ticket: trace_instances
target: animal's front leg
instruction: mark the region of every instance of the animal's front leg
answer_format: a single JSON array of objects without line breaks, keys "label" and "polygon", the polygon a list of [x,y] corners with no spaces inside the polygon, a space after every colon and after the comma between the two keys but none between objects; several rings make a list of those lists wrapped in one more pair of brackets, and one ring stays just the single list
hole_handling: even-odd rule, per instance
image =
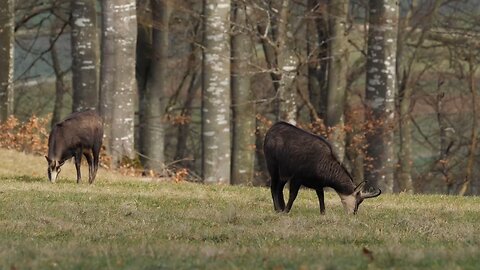
[{"label": "animal's front leg", "polygon": [[80,168],[82,157],[82,150],[80,149],[81,150],[77,150],[75,154],[75,164],[77,175],[77,184],[80,183],[81,179],[81,172]]},{"label": "animal's front leg", "polygon": [[320,188],[316,190],[316,191],[320,206],[320,212],[323,216],[325,213],[325,209],[324,196],[324,192],[323,188]]}]

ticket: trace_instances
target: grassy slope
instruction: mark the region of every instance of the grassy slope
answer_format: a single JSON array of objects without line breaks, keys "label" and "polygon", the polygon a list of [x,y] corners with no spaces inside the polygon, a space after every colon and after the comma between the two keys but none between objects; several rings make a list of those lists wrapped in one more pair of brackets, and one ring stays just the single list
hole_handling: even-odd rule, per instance
[{"label": "grassy slope", "polygon": [[[314,192],[302,190],[290,214],[274,214],[268,188],[209,186],[189,183],[147,182],[100,171],[95,185],[75,185],[73,163],[66,164],[59,184],[49,184],[45,178],[46,163],[42,157],[34,157],[0,149],[0,269],[50,268],[67,269],[163,269],[197,268],[220,269],[306,269],[399,268],[478,269],[480,265],[480,199],[471,197],[385,195],[363,203],[357,216],[347,216],[343,213],[338,197],[330,192],[326,195],[327,215],[320,216]],[[363,247],[373,252],[373,261],[363,253]]]}]

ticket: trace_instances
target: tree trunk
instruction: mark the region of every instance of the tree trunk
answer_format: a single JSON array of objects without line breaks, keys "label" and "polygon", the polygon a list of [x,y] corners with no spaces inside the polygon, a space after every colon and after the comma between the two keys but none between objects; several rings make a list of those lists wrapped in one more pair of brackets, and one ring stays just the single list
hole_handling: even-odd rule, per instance
[{"label": "tree trunk", "polygon": [[412,18],[413,10],[417,5],[416,1],[413,0],[406,15],[399,18],[397,38],[397,74],[399,82],[398,91],[399,115],[399,141],[398,182],[399,192],[413,193],[412,168],[412,155],[411,146],[412,142],[411,117],[410,113],[411,109],[411,98],[413,89],[410,85],[410,73],[413,62],[415,61],[414,56],[410,60],[410,65],[404,69],[403,76],[400,76],[401,64],[406,59],[403,59],[405,52],[405,40],[407,29],[410,23],[410,19]]},{"label": "tree trunk", "polygon": [[13,82],[14,74],[14,30],[15,26],[14,5],[14,0],[3,0],[0,4],[0,17],[2,18],[0,21],[0,65],[1,69],[0,76],[0,122],[5,121],[9,115],[13,114],[14,102],[14,80]]},{"label": "tree trunk", "polygon": [[135,1],[129,0],[117,0],[115,1],[102,1],[103,12],[102,47],[102,83],[100,108],[106,124],[106,136],[109,137],[107,147],[112,157],[113,166],[118,166],[123,156],[134,157],[134,93],[136,92],[135,71],[135,53],[137,30],[136,21],[136,6]]},{"label": "tree trunk", "polygon": [[[140,134],[144,134],[145,123],[146,95],[146,86],[151,63],[152,53],[152,28],[151,24],[152,20],[152,15],[150,12],[150,0],[139,0],[137,6],[137,15],[139,19],[137,27],[136,65],[136,74],[138,97],[138,127],[135,134],[136,142],[136,147],[140,153],[144,153],[144,148],[145,144],[142,140],[142,136]],[[141,17],[143,20],[139,21]]]},{"label": "tree trunk", "polygon": [[476,78],[476,68],[473,62],[473,56],[470,56],[469,63],[468,62],[469,70],[469,77],[468,75],[469,83],[469,87],[471,96],[472,104],[472,119],[471,138],[470,147],[468,153],[468,157],[465,177],[464,181],[461,186],[459,191],[459,195],[462,196],[466,195],[470,187],[472,180],[473,170],[475,159],[477,147],[477,133],[478,135],[477,127],[477,123],[478,119],[476,99],[477,99]]},{"label": "tree trunk", "polygon": [[143,114],[144,126],[140,135],[142,144],[142,161],[145,169],[160,172],[164,169],[165,158],[164,157],[164,148],[165,126],[164,120],[165,104],[165,96],[167,80],[167,68],[169,37],[169,21],[171,10],[171,5],[168,0],[152,0],[153,23],[152,44],[152,55],[148,78],[147,79],[145,97],[145,110]]},{"label": "tree trunk", "polygon": [[[183,107],[181,115],[189,120],[191,117],[192,111],[191,107],[200,84],[199,73],[196,68],[192,67],[194,69],[187,92],[186,98]],[[187,158],[187,141],[190,129],[190,121],[186,121],[185,123],[179,125],[178,128],[177,143],[175,155],[175,160],[181,160]],[[186,160],[180,162],[180,166],[189,167],[185,164],[188,164]]]},{"label": "tree trunk", "polygon": [[97,27],[96,0],[71,0],[72,13],[71,22],[71,37],[72,59],[72,80],[73,98],[72,111],[80,111],[86,109],[94,109],[98,107],[99,84],[98,76],[99,76],[98,68],[99,64],[99,43]]},{"label": "tree trunk", "polygon": [[204,33],[202,107],[202,175],[205,183],[230,183],[231,159],[230,105],[230,4],[230,0],[204,0],[203,4],[204,12]]},{"label": "tree trunk", "polygon": [[[364,119],[359,119],[360,116],[355,112],[358,101],[354,100],[355,96],[352,91],[348,91],[345,105],[346,107],[345,122],[348,127],[345,137],[346,144],[344,164],[349,165],[349,169],[355,181],[355,184],[360,184],[364,179],[364,148],[365,142],[363,137],[364,131],[363,127]],[[349,80],[347,84],[347,89],[349,88],[352,81]]]},{"label": "tree trunk", "polygon": [[329,55],[328,78],[328,93],[327,112],[326,125],[334,130],[329,136],[335,151],[338,156],[340,161],[342,161],[345,153],[344,109],[345,105],[347,78],[348,52],[347,44],[348,40],[346,33],[348,6],[348,0],[331,0],[328,7],[329,25],[329,43],[328,47]]},{"label": "tree trunk", "polygon": [[115,48],[116,44],[115,36],[116,34],[115,26],[114,9],[115,3],[112,1],[102,1],[101,4],[102,9],[101,50],[100,85],[99,101],[98,108],[104,122],[104,135],[103,144],[106,148],[108,154],[112,156],[111,145],[111,131],[113,115],[112,116],[113,100],[113,92],[116,86],[115,82],[116,62]]},{"label": "tree trunk", "polygon": [[61,70],[60,61],[58,57],[59,56],[56,44],[54,44],[57,34],[55,30],[57,23],[54,23],[51,30],[51,35],[50,39],[51,49],[52,65],[55,76],[56,81],[55,82],[55,97],[53,113],[52,112],[51,126],[52,130],[56,124],[62,120],[62,110],[64,106],[63,102],[65,102],[63,98],[65,93],[67,93],[67,87],[64,80],[65,72]]},{"label": "tree trunk", "polygon": [[369,186],[377,186],[385,192],[393,192],[394,161],[393,140],[394,103],[396,91],[396,46],[398,13],[399,13],[398,3],[394,0],[371,0],[369,8],[369,22],[367,62],[366,89],[366,101],[368,109],[366,120],[371,122],[372,131],[367,134],[367,156],[370,160],[371,169],[366,171],[366,178],[369,182]]},{"label": "tree trunk", "polygon": [[449,127],[444,111],[444,104],[443,99],[445,96],[445,92],[440,92],[440,87],[444,84],[440,80],[437,84],[436,112],[437,116],[437,120],[439,129],[439,133],[440,151],[438,161],[443,180],[446,185],[447,190],[446,191],[447,194],[453,194],[453,185],[455,181],[450,176],[449,166],[450,156],[450,150],[455,141],[448,142],[448,136],[447,131]]},{"label": "tree trunk", "polygon": [[[327,70],[328,40],[326,16],[323,14],[325,7],[322,10],[323,0],[308,0],[308,6],[309,18],[307,21],[307,33],[308,77],[308,91],[310,100],[315,109],[318,116],[322,119],[326,119],[327,89]],[[312,122],[318,120],[311,117]]]},{"label": "tree trunk", "polygon": [[278,119],[286,121],[295,124],[296,122],[297,107],[295,81],[297,74],[299,61],[295,54],[295,45],[294,34],[290,20],[290,0],[282,0],[280,10],[277,27],[278,27],[278,33],[276,43],[276,49],[278,65],[276,69],[276,73],[281,75],[277,92]]},{"label": "tree trunk", "polygon": [[[399,116],[400,116],[399,127],[400,142],[399,147],[399,171],[398,180],[399,190],[402,192],[413,193],[413,183],[411,175],[412,165],[412,152],[411,148],[412,140],[412,135],[410,114],[411,106],[411,98],[413,87],[405,85],[405,89],[400,89],[401,94],[399,96],[400,101]],[[409,78],[404,78],[407,80]]]},{"label": "tree trunk", "polygon": [[251,73],[248,67],[252,58],[252,42],[247,30],[249,27],[247,21],[250,7],[242,1],[236,0],[233,13],[234,31],[232,40],[232,90],[233,135],[232,162],[232,175],[231,180],[232,184],[252,184],[253,182],[255,150],[255,133],[256,123],[254,98],[251,89]]},{"label": "tree trunk", "polygon": [[345,107],[346,105],[345,114],[345,124],[349,127],[346,131],[346,146],[344,164],[350,165],[350,170],[353,177],[357,185],[364,180],[364,152],[366,143],[364,139],[364,121],[365,123],[364,115],[360,115],[358,112],[358,105],[361,101],[358,100],[359,96],[352,90],[353,83],[365,73],[365,59],[362,57],[357,59],[349,69],[346,90],[347,88]]},{"label": "tree trunk", "polygon": [[[187,158],[187,141],[190,129],[192,109],[192,105],[195,99],[197,91],[200,87],[200,71],[199,65],[200,63],[199,46],[197,46],[196,35],[195,35],[194,40],[190,45],[191,51],[191,56],[189,57],[189,61],[188,68],[191,74],[190,75],[191,77],[183,107],[181,114],[181,116],[189,120],[182,124],[178,125],[177,142],[175,156],[175,160],[181,160]],[[187,166],[187,161],[181,161],[180,166]],[[197,27],[195,27],[195,34],[197,33]]]}]

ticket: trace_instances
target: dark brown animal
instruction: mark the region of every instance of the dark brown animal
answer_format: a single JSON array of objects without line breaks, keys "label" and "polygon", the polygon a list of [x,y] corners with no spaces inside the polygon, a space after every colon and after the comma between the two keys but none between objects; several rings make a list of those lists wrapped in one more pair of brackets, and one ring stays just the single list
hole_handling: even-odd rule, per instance
[{"label": "dark brown animal", "polygon": [[[376,197],[381,194],[381,189],[366,193],[362,191],[365,181],[355,186],[351,175],[335,156],[331,146],[327,140],[320,136],[315,135],[285,122],[278,122],[269,129],[265,137],[264,146],[264,152],[269,173],[271,177],[271,192],[275,210],[289,212],[301,186],[315,189],[319,200],[321,214],[325,214],[324,193],[324,187],[330,187],[334,189],[340,197],[345,210],[349,213],[356,214],[359,206],[364,199]],[[283,195],[283,188],[288,181],[290,181],[290,192],[288,202],[286,206]]]},{"label": "dark brown animal", "polygon": [[98,168],[99,160],[99,155],[102,144],[103,134],[103,122],[100,116],[93,110],[84,111],[73,113],[65,119],[54,126],[49,136],[48,147],[48,156],[45,157],[48,163],[48,177],[51,182],[55,182],[63,164],[67,160],[73,157],[75,158],[75,164],[77,175],[77,184],[81,181],[80,165],[83,154],[87,160],[89,168],[89,183],[91,184],[95,179]]}]

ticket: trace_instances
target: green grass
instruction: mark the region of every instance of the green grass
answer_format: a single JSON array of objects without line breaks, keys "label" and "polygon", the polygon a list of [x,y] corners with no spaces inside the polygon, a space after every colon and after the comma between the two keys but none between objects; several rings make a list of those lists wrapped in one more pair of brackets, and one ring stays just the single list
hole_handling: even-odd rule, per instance
[{"label": "green grass", "polygon": [[[314,192],[302,189],[290,214],[274,213],[269,191],[265,188],[208,185],[151,181],[125,177],[104,170],[100,171],[95,185],[75,184],[73,164],[67,163],[57,184],[48,183],[45,175],[46,163],[43,157],[34,157],[0,149],[0,269],[384,269],[388,268],[399,269],[480,269],[480,200],[476,197],[458,197],[415,195],[385,195],[364,202],[356,216],[348,216],[344,213],[337,195],[331,192],[326,193],[327,214],[321,217]],[[372,252],[373,258],[363,254],[364,247]]]}]

